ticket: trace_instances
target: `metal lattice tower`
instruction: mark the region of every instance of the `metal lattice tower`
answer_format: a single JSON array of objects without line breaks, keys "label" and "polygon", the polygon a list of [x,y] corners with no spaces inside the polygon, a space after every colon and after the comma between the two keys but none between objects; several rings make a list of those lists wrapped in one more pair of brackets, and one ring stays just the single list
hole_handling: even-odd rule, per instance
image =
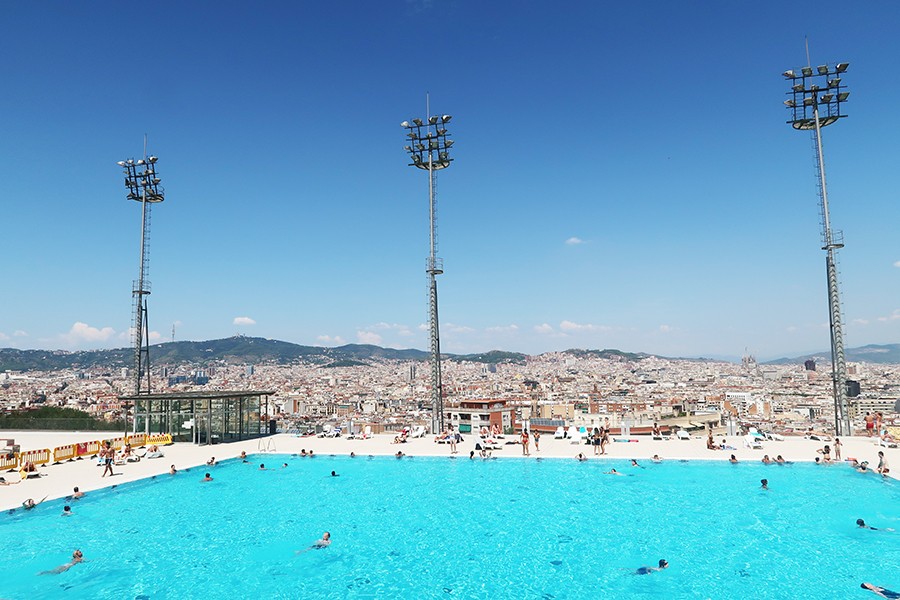
[{"label": "metal lattice tower", "polygon": [[835,435],[852,435],[847,394],[847,380],[836,251],[844,246],[842,233],[831,228],[826,182],[821,129],[847,115],[841,114],[841,105],[850,97],[842,83],[841,75],[848,69],[849,63],[837,63],[833,68],[828,65],[820,65],[814,69],[809,65],[798,70],[787,70],[782,75],[790,81],[792,86],[785,104],[791,111],[792,118],[788,121],[795,129],[811,131],[815,150],[817,177],[822,225],[822,248],[826,253],[826,266],[830,320],[833,389],[835,410]]},{"label": "metal lattice tower", "polygon": [[407,131],[408,144],[404,149],[410,154],[412,161],[409,165],[428,171],[430,231],[430,253],[426,261],[426,270],[429,286],[429,316],[431,367],[432,424],[432,433],[444,430],[443,398],[438,311],[438,297],[436,276],[443,273],[443,260],[437,257],[437,233],[435,187],[435,171],[447,168],[453,160],[449,156],[449,150],[454,142],[450,138],[446,126],[451,120],[451,115],[427,116],[426,123],[417,118],[400,123]]},{"label": "metal lattice tower", "polygon": [[149,332],[147,302],[147,297],[150,293],[150,283],[147,277],[149,266],[149,241],[151,205],[164,201],[164,189],[159,186],[160,180],[155,172],[156,156],[146,157],[142,159],[129,159],[116,163],[124,169],[125,185],[128,189],[127,199],[141,202],[142,209],[139,277],[133,284],[132,290],[133,310],[133,332],[134,356],[133,363],[134,367],[135,395],[151,392],[149,349]]}]

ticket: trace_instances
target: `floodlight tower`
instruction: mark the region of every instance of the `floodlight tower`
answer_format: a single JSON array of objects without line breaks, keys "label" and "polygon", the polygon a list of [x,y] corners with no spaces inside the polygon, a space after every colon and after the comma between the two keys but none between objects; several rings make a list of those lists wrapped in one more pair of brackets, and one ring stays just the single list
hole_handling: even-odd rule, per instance
[{"label": "floodlight tower", "polygon": [[450,138],[446,126],[451,120],[450,114],[440,116],[427,116],[427,123],[417,118],[402,122],[401,126],[408,130],[406,135],[410,144],[404,147],[413,161],[408,165],[428,171],[429,208],[430,222],[430,254],[426,261],[426,272],[429,278],[429,296],[432,414],[432,433],[444,430],[444,422],[439,330],[437,285],[436,276],[443,273],[443,261],[436,256],[437,242],[435,188],[435,172],[449,167],[452,160],[449,156],[449,150],[454,142]]},{"label": "floodlight tower", "polygon": [[164,190],[159,186],[160,180],[155,172],[156,156],[146,157],[142,159],[129,159],[116,163],[124,169],[125,185],[128,189],[127,199],[140,202],[142,207],[139,278],[133,282],[133,317],[134,369],[135,395],[150,392],[149,329],[146,296],[150,295],[150,284],[146,277],[149,265],[149,254],[148,250],[149,238],[151,205],[164,201]]},{"label": "floodlight tower", "polygon": [[841,105],[849,98],[849,93],[843,85],[841,76],[847,69],[850,63],[838,63],[833,67],[821,64],[814,69],[810,66],[784,72],[783,76],[791,82],[790,98],[783,103],[791,110],[791,119],[787,121],[794,129],[813,131],[822,224],[822,248],[826,253],[826,262],[831,342],[833,390],[835,409],[835,430],[837,435],[852,435],[846,385],[847,380],[836,257],[838,249],[844,246],[842,232],[831,229],[823,153],[821,129],[847,115],[841,114]]}]

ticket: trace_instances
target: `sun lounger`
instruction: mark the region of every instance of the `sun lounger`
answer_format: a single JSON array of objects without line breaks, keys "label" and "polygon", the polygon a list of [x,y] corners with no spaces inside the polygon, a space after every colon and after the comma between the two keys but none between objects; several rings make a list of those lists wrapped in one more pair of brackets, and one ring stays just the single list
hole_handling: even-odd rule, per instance
[{"label": "sun lounger", "polygon": [[758,438],[752,435],[748,434],[748,435],[744,436],[744,440],[745,446],[751,449],[762,449],[763,445]]},{"label": "sun lounger", "polygon": [[425,427],[421,425],[417,425],[411,433],[409,437],[414,438],[419,438],[424,437],[425,433]]},{"label": "sun lounger", "polygon": [[569,428],[569,436],[571,444],[582,444],[582,433],[579,428],[573,426]]},{"label": "sun lounger", "polygon": [[764,434],[766,439],[772,441],[784,441],[784,437],[780,435],[773,432],[765,432]]},{"label": "sun lounger", "polygon": [[679,440],[690,440],[691,438],[690,434],[685,430],[681,429],[676,432],[676,438]]},{"label": "sun lounger", "polygon": [[558,426],[554,435],[554,439],[563,439],[565,436],[565,429],[563,426]]}]

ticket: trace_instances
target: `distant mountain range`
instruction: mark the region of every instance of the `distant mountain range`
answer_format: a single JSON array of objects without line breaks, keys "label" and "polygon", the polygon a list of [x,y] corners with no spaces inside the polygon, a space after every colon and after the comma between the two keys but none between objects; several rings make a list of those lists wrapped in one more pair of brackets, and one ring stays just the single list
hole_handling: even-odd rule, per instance
[{"label": "distant mountain range", "polygon": [[[400,361],[426,361],[430,356],[430,352],[414,349],[395,349],[369,345],[351,344],[332,348],[300,345],[277,340],[242,336],[234,336],[229,338],[197,342],[187,341],[161,343],[151,347],[151,365],[196,365],[201,366],[215,364],[288,364],[299,362],[330,367],[363,365],[385,360]],[[40,350],[23,350],[7,348],[0,350],[0,371],[21,371],[131,367],[133,359],[133,348],[73,352]],[[871,345],[845,350],[848,362],[900,363],[900,344],[886,345]],[[464,355],[443,354],[447,359],[458,362],[475,362],[489,364],[525,364],[528,354],[495,350],[490,352]],[[638,361],[655,355],[640,353],[630,353],[612,349],[600,350],[571,349],[564,352],[575,357],[594,357],[625,361]],[[819,361],[830,361],[830,352],[771,361],[765,364],[801,363],[810,358]]]},{"label": "distant mountain range", "polygon": [[[850,362],[863,362],[879,364],[900,364],[900,344],[879,345],[871,344],[855,348],[845,348],[845,361]],[[831,350],[792,358],[784,358],[768,361],[763,364],[781,364],[802,363],[810,359],[814,360],[819,364],[831,364]]]}]

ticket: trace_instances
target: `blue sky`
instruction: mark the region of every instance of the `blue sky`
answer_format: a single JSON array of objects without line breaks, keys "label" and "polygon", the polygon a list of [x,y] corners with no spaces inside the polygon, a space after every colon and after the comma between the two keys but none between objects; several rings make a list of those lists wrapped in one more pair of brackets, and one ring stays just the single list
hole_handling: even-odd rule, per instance
[{"label": "blue sky", "polygon": [[401,120],[424,115],[426,90],[434,113],[453,114],[454,164],[438,176],[439,255],[446,266],[439,282],[443,350],[460,353],[500,349],[533,353],[570,348],[616,348],[678,356],[777,356],[829,348],[826,288],[811,138],[786,124],[784,69],[805,65],[804,37],[808,36],[813,65],[849,61],[847,119],[825,130],[824,146],[833,228],[843,230],[847,246],[840,255],[847,346],[900,342],[900,250],[897,243],[897,120],[891,112],[900,82],[892,73],[899,50],[897,3],[623,2],[162,2],[147,6],[131,3],[7,2],[0,26],[0,198],[2,202],[0,347],[77,349],[128,346],[132,283],[138,272],[140,205],[126,200],[117,160],[140,156],[145,132],[168,196],[152,210],[149,318],[154,340],[198,340],[244,334],[324,346],[358,342],[427,349],[427,174],[407,166]]}]

